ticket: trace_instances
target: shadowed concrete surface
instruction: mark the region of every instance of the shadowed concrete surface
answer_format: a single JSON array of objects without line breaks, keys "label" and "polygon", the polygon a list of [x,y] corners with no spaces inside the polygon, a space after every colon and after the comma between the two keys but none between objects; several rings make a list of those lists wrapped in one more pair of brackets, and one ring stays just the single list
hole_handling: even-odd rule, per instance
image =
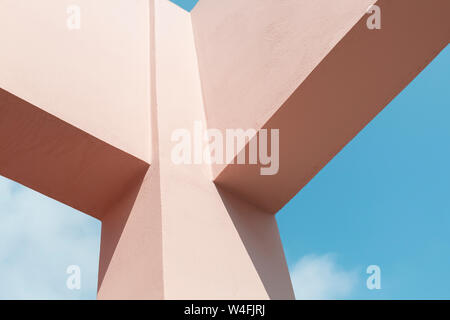
[{"label": "shadowed concrete surface", "polygon": [[150,165],[98,139],[0,88],[0,174],[96,218],[101,219],[105,214],[110,206],[137,180],[142,178]]},{"label": "shadowed concrete surface", "polygon": [[367,16],[363,17],[330,52],[286,101],[262,127],[263,129],[280,128],[280,169],[278,174],[270,176],[261,176],[259,165],[228,165],[216,178],[216,183],[273,213],[277,212],[304,186],[366,125],[399,93],[418,75],[447,44],[450,38],[450,24],[446,13],[450,10],[450,2],[443,0],[429,2],[425,1],[392,1],[387,0],[376,2],[382,9],[382,26],[380,30],[371,30],[366,27]]}]

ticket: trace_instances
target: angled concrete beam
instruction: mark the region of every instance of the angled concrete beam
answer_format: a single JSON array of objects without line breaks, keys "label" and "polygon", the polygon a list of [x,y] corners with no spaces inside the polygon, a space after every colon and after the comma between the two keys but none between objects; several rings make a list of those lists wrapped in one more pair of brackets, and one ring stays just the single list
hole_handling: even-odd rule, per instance
[{"label": "angled concrete beam", "polygon": [[[205,110],[208,127],[223,130],[230,128],[261,129],[264,125],[317,66],[365,13],[367,9],[376,0],[283,0],[233,0],[225,1],[201,0],[192,12],[192,19],[205,104]],[[214,165],[213,170],[214,178],[220,174],[227,165]]]},{"label": "angled concrete beam", "polygon": [[[369,16],[363,14],[372,1],[284,1],[282,5],[277,1],[261,1],[252,12],[245,4],[235,4],[234,9],[224,9],[225,4],[205,0],[193,14],[208,123],[208,127],[220,126],[219,117],[224,118],[225,126],[262,129],[280,129],[280,171],[274,176],[261,176],[258,165],[231,165],[215,168],[215,183],[274,214],[306,184],[432,60],[449,42],[450,23],[448,17],[450,2],[445,0],[428,1],[416,0],[383,0],[376,3],[381,9],[381,30],[368,30],[366,23]],[[225,10],[223,15],[205,15],[215,11]],[[265,19],[256,19],[261,13]]]},{"label": "angled concrete beam", "polygon": [[[99,277],[99,297],[126,297],[161,298],[162,291],[151,289],[162,282],[162,275],[152,268],[155,262],[160,271],[163,263],[155,257],[161,251],[157,234],[148,223],[152,213],[158,215],[158,193],[152,191],[150,198],[138,190],[148,190],[145,177],[154,173],[154,168],[149,169],[152,153],[151,133],[150,28],[148,1],[106,0],[93,1],[45,0],[33,3],[22,0],[4,0],[0,5],[0,87],[8,91],[0,91],[0,174],[12,179],[94,217],[102,220],[102,234]],[[123,263],[118,254],[124,243],[129,243],[130,239],[136,240],[126,252],[133,253],[135,248],[145,244],[145,249]],[[79,7],[80,29],[69,29],[67,23],[74,17],[73,4]],[[140,268],[156,277],[149,282],[142,281]],[[161,232],[159,224],[152,218],[151,224]],[[120,279],[114,276],[125,267]],[[147,255],[142,252],[152,252],[150,263]],[[159,183],[157,179],[153,179],[152,186]]]},{"label": "angled concrete beam", "polygon": [[99,219],[103,218],[113,204],[125,194],[127,190],[143,179],[149,166],[147,163],[108,144],[65,122],[0,88],[0,174],[85,213]]},{"label": "angled concrete beam", "polygon": [[[147,162],[151,163],[149,49],[148,0],[131,1],[123,0],[44,0],[31,2],[27,0],[2,0],[0,6],[0,87],[94,136]],[[69,29],[77,18],[77,12],[72,9],[75,4],[79,9],[80,29]]]}]

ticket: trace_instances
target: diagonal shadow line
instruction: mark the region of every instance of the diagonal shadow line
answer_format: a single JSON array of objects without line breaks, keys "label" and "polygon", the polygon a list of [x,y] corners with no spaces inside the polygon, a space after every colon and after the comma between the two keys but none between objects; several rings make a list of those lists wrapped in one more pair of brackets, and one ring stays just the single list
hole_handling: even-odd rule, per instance
[{"label": "diagonal shadow line", "polygon": [[295,299],[291,282],[279,233],[275,215],[265,212],[251,204],[240,199],[220,186],[215,186],[231,219],[262,282],[270,299]]},{"label": "diagonal shadow line", "polygon": [[[131,213],[144,180],[145,176],[145,172],[142,176],[141,174],[132,181],[123,189],[127,190],[119,200],[110,207],[110,213],[106,212],[102,219],[102,227],[100,249],[100,256],[98,278],[98,284],[97,291],[100,288],[120,239]],[[108,232],[104,232],[104,228],[108,228]],[[150,170],[149,166],[146,171]]]}]

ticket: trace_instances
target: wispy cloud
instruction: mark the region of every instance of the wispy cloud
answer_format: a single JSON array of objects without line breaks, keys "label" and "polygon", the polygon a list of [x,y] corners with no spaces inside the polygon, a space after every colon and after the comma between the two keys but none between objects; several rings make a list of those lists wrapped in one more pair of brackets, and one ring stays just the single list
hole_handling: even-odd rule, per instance
[{"label": "wispy cloud", "polygon": [[[0,299],[76,299],[95,298],[98,260],[100,222],[51,199],[0,176]],[[78,291],[67,290],[66,283],[67,276],[66,271],[67,266],[72,264],[79,265],[82,271],[82,288]]]},{"label": "wispy cloud", "polygon": [[335,255],[329,254],[319,256],[317,255],[307,255],[301,258],[292,269],[291,276],[295,293],[297,299],[340,299],[349,298],[354,291],[358,280],[357,272],[353,270],[349,271],[344,270],[337,264]]}]

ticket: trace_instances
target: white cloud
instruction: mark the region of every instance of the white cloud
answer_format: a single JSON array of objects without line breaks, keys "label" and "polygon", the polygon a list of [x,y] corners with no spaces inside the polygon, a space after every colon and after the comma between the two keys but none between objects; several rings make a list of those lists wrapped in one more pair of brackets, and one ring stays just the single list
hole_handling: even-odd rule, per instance
[{"label": "white cloud", "polygon": [[[72,299],[95,298],[98,261],[100,222],[69,207],[4,178],[0,176],[0,299]],[[68,290],[66,286],[66,268],[70,265],[80,265],[82,272],[82,288],[78,291]]]},{"label": "white cloud", "polygon": [[312,299],[310,300],[323,299],[329,300],[334,299],[342,299],[349,298],[354,290],[358,280],[357,272],[353,271],[346,271],[339,267],[336,262],[335,256],[330,254],[320,256],[314,255],[307,255],[301,258],[294,267],[291,272],[291,277],[295,293],[297,299],[303,300]]}]

